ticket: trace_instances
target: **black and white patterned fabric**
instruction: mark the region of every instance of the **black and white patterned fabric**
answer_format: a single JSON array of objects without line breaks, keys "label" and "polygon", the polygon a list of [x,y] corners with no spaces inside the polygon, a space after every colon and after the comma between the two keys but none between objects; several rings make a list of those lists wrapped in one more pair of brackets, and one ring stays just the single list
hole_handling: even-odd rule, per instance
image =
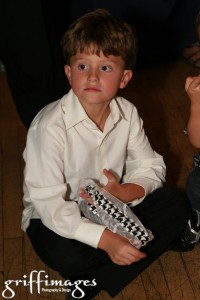
[{"label": "black and white patterned fabric", "polygon": [[200,153],[196,153],[193,158],[193,168],[200,167]]},{"label": "black and white patterned fabric", "polygon": [[[200,167],[200,152],[196,153],[193,157],[193,169],[198,168],[196,167]],[[187,136],[188,132],[187,127],[184,128],[184,132]]]},{"label": "black and white patterned fabric", "polygon": [[138,248],[146,245],[153,237],[152,233],[146,229],[128,206],[115,197],[104,190],[99,188],[92,180],[88,180],[83,186],[93,200],[93,205],[89,204],[84,200],[80,201],[79,203],[82,211],[86,217],[97,223],[105,225],[108,229],[121,235],[127,238],[132,244]]}]

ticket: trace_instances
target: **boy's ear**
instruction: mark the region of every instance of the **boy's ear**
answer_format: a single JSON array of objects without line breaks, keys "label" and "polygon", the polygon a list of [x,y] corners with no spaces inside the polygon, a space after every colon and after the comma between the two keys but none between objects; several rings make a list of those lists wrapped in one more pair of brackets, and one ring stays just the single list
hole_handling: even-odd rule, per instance
[{"label": "boy's ear", "polygon": [[71,67],[69,65],[65,65],[64,67],[64,71],[68,79],[70,86],[71,84]]},{"label": "boy's ear", "polygon": [[133,74],[132,70],[124,70],[124,73],[121,80],[120,87],[118,88],[122,89],[126,87],[128,83],[131,79],[133,75]]}]

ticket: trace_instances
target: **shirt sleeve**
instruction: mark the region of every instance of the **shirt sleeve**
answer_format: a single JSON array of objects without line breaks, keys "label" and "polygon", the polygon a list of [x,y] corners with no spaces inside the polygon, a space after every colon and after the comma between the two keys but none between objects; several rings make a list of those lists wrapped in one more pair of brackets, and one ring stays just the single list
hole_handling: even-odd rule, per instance
[{"label": "shirt sleeve", "polygon": [[143,187],[145,191],[145,195],[141,198],[133,201],[134,206],[135,205],[141,202],[145,197],[147,195],[157,188],[161,187],[165,179],[166,171],[166,167],[164,162],[163,157],[153,150],[145,133],[143,126],[143,121],[139,116],[136,108],[134,108],[132,114],[130,125],[130,131],[128,143],[127,148],[127,157],[125,165],[125,174],[123,177],[123,183],[134,183],[139,185]]},{"label": "shirt sleeve", "polygon": [[63,129],[54,129],[43,127],[34,126],[29,129],[26,148],[24,152],[25,167],[24,174],[24,204],[27,209],[33,208],[41,219],[44,225],[56,233],[64,237],[74,239],[96,248],[100,238],[105,228],[105,226],[98,225],[81,216],[80,210],[78,204],[74,201],[67,199],[68,187],[64,174],[64,149],[66,141],[64,137],[65,133]]}]

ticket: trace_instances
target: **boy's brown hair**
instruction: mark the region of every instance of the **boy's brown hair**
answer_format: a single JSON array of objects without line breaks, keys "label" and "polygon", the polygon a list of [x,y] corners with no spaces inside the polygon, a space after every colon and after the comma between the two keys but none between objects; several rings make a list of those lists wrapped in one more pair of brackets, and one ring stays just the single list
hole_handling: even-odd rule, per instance
[{"label": "boy's brown hair", "polygon": [[89,13],[76,20],[68,29],[62,38],[61,43],[63,50],[64,57],[67,64],[70,62],[70,58],[76,54],[79,49],[80,52],[87,51],[99,55],[101,50],[105,56],[112,55],[116,56],[120,56],[123,60],[125,64],[125,69],[133,69],[135,65],[136,61],[137,43],[136,35],[134,30],[131,26],[121,19],[115,16],[113,16],[107,11],[103,9],[98,9],[94,11]]}]

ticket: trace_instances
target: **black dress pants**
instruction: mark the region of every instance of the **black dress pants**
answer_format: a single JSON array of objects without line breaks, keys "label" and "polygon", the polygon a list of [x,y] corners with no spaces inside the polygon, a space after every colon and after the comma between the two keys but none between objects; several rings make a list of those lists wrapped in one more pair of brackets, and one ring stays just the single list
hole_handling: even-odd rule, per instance
[{"label": "black dress pants", "polygon": [[182,231],[186,225],[190,214],[190,208],[187,199],[176,189],[161,188],[148,195],[140,204],[133,208],[134,213],[138,216],[146,228],[150,229],[154,235],[154,239],[145,247],[140,250],[147,254],[147,257],[129,266],[120,266],[112,262],[106,253],[102,250],[91,247],[78,241],[61,237],[45,227],[39,219],[32,219],[28,228],[27,233],[37,254],[44,262],[44,263],[58,272],[65,278],[69,278],[75,276],[85,276],[86,280],[88,276],[96,279],[97,283],[113,297],[117,294],[146,268],[157,258],[163,253],[170,244]]},{"label": "black dress pants", "polygon": [[51,12],[50,6],[47,0],[18,0],[0,0],[0,58],[5,66],[9,85],[17,111],[21,120],[25,125],[28,128],[35,115],[47,104],[60,98],[67,92],[67,81],[64,72],[64,62],[59,39]]}]

